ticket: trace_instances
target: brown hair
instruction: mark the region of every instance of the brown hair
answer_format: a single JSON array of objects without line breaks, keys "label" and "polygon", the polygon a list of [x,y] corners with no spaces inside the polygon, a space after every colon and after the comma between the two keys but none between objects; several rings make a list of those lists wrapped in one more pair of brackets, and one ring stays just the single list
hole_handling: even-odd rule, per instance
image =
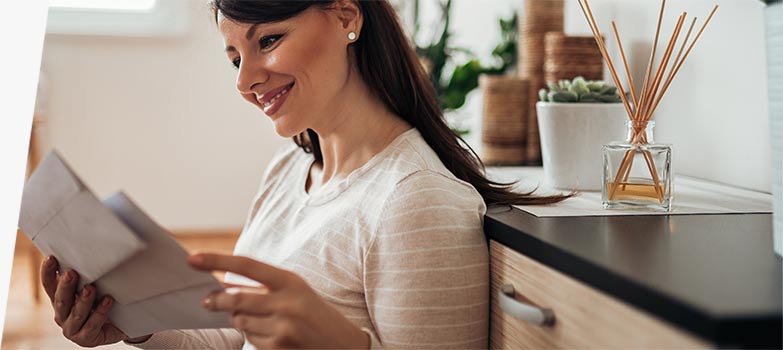
[{"label": "brown hair", "polygon": [[[518,193],[510,191],[514,183],[501,183],[489,180],[484,174],[484,165],[467,143],[448,127],[439,106],[435,89],[404,32],[393,8],[386,0],[358,0],[364,19],[361,34],[353,45],[359,72],[365,82],[388,108],[417,129],[445,166],[458,178],[471,184],[480,193],[486,204],[548,204],[560,201],[572,195],[532,196],[532,192]],[[298,1],[282,0],[213,0],[211,4],[216,20],[219,13],[227,18],[240,23],[263,23],[280,21],[293,17],[312,6],[319,6],[324,9],[328,8],[335,0],[302,0]],[[309,129],[293,139],[306,152],[313,154],[317,162],[323,162],[318,136],[313,130]]]}]

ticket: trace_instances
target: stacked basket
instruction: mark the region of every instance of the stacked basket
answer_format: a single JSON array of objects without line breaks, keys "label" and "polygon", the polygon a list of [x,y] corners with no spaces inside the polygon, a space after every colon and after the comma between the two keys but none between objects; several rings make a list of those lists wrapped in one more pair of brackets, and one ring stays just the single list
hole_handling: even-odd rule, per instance
[{"label": "stacked basket", "polygon": [[527,136],[526,129],[528,110],[528,100],[529,92],[528,81],[520,78],[495,75],[481,75],[479,79],[479,85],[483,94],[482,143],[482,160],[487,165],[524,165],[526,158],[526,142]]},{"label": "stacked basket", "polygon": [[568,36],[561,32],[551,32],[545,34],[544,43],[544,50],[545,54],[544,63],[544,73],[545,81],[549,81],[556,82],[562,79],[566,79],[570,80],[578,76],[582,76],[587,80],[603,80],[603,58],[593,36]]},{"label": "stacked basket", "polygon": [[529,80],[527,123],[526,164],[535,165],[541,163],[540,144],[535,106],[538,90],[546,85],[544,70],[545,54],[545,35],[549,32],[563,32],[564,0],[525,0],[520,17],[522,19],[519,31],[519,71],[521,78]]}]

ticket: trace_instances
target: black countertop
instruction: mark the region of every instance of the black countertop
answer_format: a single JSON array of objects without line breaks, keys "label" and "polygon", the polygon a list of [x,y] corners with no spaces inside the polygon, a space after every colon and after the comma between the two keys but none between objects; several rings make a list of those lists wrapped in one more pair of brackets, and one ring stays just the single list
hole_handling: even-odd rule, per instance
[{"label": "black countertop", "polygon": [[669,322],[719,346],[753,348],[780,348],[783,341],[782,259],[774,253],[772,245],[772,215],[766,214],[639,216],[579,217],[540,218],[516,208],[505,206],[488,208],[484,229],[488,237],[567,275]]}]

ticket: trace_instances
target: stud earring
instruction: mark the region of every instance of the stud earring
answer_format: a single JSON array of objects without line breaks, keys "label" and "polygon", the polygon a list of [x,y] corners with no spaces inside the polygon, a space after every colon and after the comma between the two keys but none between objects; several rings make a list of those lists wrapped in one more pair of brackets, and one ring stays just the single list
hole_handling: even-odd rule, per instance
[{"label": "stud earring", "polygon": [[356,38],[356,33],[352,31],[348,33],[348,38],[350,41],[354,41]]}]

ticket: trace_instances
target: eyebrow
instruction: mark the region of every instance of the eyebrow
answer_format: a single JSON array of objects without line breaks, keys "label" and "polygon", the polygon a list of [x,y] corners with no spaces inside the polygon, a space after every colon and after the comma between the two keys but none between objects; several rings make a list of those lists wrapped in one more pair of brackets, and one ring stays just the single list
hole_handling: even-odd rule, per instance
[{"label": "eyebrow", "polygon": [[[260,23],[256,23],[249,28],[245,36],[247,40],[250,40],[255,34]],[[225,48],[225,52],[233,52],[237,51],[234,47],[229,45]]]},{"label": "eyebrow", "polygon": [[255,23],[257,24],[252,25],[248,30],[245,37],[246,37],[247,40],[250,40],[254,35],[260,23]]}]

